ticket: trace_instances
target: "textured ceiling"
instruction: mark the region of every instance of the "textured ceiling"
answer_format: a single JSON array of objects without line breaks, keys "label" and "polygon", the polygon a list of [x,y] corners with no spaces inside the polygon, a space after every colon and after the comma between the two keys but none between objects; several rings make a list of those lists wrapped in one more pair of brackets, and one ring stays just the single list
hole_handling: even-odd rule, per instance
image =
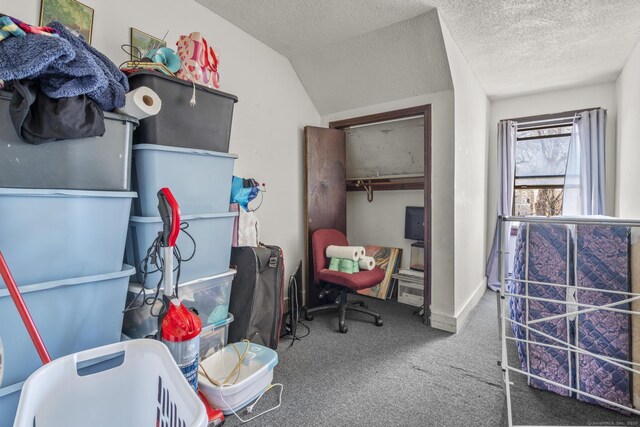
[{"label": "textured ceiling", "polygon": [[291,56],[290,60],[314,103],[322,115],[419,95],[438,92],[452,88],[451,76],[437,13],[435,10],[423,15],[308,52]]},{"label": "textured ceiling", "polygon": [[640,0],[196,0],[289,58],[321,114],[428,93],[446,86],[442,71],[448,71],[448,65],[436,46],[441,42],[441,35],[435,37],[435,12],[420,16],[435,6],[488,96],[498,98],[553,89],[614,80],[640,37]]},{"label": "textured ceiling", "polygon": [[196,0],[219,15],[238,26],[284,55],[288,57],[292,54],[309,51],[382,28],[389,25],[423,14],[433,8],[421,0],[202,0]]},{"label": "textured ceiling", "polygon": [[505,0],[439,0],[434,2],[457,44],[488,95],[494,98],[599,82],[614,81],[640,38],[640,0],[531,0],[527,1]]}]

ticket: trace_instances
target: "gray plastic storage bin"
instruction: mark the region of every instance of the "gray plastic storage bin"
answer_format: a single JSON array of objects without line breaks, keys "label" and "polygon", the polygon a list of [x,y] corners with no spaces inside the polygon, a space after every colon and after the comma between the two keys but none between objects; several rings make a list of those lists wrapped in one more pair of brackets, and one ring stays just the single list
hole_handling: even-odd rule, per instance
[{"label": "gray plastic storage bin", "polygon": [[22,389],[24,382],[10,385],[0,388],[0,427],[9,427],[13,426]]},{"label": "gray plastic storage bin", "polygon": [[[179,298],[186,307],[196,309],[204,327],[216,324],[227,319],[232,282],[236,272],[235,270],[228,270],[227,272],[214,276],[179,284]],[[151,305],[142,303],[155,295],[155,290],[144,289],[139,283],[131,283],[128,290],[126,307],[131,308],[125,314],[123,324],[123,333],[129,338],[143,338],[156,334],[158,318],[151,315]],[[154,315],[161,311],[161,299],[154,304],[153,309]]]},{"label": "gray plastic storage bin", "polygon": [[10,93],[0,91],[0,187],[21,188],[29,188],[130,191],[132,133],[138,122],[135,118],[118,114],[105,112],[105,134],[101,137],[97,137],[49,142],[37,145],[26,143],[19,139],[10,118],[9,109]]},{"label": "gray plastic storage bin", "polygon": [[[131,192],[99,192],[95,191],[6,189],[0,188],[0,247],[18,285],[25,285],[69,278],[108,273],[118,270],[122,265],[131,201],[135,194]],[[5,288],[4,282],[0,281],[0,290]]]},{"label": "gray plastic storage bin", "polygon": [[134,134],[134,143],[153,144],[210,150],[224,152],[228,152],[234,104],[238,101],[236,96],[197,84],[195,86],[195,94],[196,104],[191,107],[190,102],[194,93],[194,85],[179,78],[173,77],[150,71],[139,71],[129,75],[129,83],[132,90],[142,86],[147,86],[157,93],[162,101],[162,107],[159,113],[141,120],[140,126]]},{"label": "gray plastic storage bin", "polygon": [[[229,213],[189,215],[181,217],[181,221],[189,224],[187,231],[195,240],[197,247],[194,258],[187,262],[183,262],[181,266],[180,283],[189,282],[200,278],[212,276],[228,271],[230,258],[233,225],[237,212]],[[143,275],[140,264],[154,240],[162,229],[162,222],[160,217],[139,217],[133,216],[130,221],[129,232],[127,237],[125,262],[136,266],[137,272],[134,280],[138,283],[143,283]],[[182,230],[178,236],[177,245],[185,259],[190,257],[194,250],[193,242]],[[161,279],[161,273],[157,271],[148,275],[144,284],[146,288],[155,288]],[[150,265],[148,270],[152,271],[155,267]],[[176,268],[178,262],[174,261]]]},{"label": "gray plastic storage bin", "polygon": [[[133,267],[121,264],[118,272],[22,286],[20,291],[46,346],[53,359],[79,351],[120,341],[123,313],[129,277],[135,272]],[[7,289],[0,289],[0,332],[4,345],[4,373],[3,384],[12,384],[24,380],[42,365],[41,361],[24,325],[21,320]]]},{"label": "gray plastic storage bin", "polygon": [[181,215],[196,214],[207,212],[228,212],[229,206],[234,163],[237,155],[201,150],[171,147],[148,144],[140,144],[133,147],[134,159],[134,188],[138,193],[138,198],[134,203],[134,215],[150,217],[159,215],[157,193],[163,187],[169,187],[180,206]]}]

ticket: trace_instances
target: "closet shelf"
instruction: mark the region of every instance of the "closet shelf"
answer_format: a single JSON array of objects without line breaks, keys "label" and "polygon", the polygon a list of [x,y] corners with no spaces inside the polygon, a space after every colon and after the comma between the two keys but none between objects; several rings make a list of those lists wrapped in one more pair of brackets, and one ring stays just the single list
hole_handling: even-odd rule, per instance
[{"label": "closet shelf", "polygon": [[368,191],[375,190],[379,191],[398,190],[418,190],[424,188],[424,175],[399,175],[397,176],[371,177],[367,178],[351,178],[346,180],[347,191]]}]

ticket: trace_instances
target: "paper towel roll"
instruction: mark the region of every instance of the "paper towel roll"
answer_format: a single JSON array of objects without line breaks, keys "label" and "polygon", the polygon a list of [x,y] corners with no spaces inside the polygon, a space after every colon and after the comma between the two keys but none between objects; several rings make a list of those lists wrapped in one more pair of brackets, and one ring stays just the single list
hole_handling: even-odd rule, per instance
[{"label": "paper towel roll", "polygon": [[346,246],[341,246],[329,245],[326,250],[326,254],[327,258],[333,258],[350,259],[356,261],[362,256],[364,256],[364,247]]},{"label": "paper towel roll", "polygon": [[360,269],[363,270],[372,270],[375,266],[375,259],[372,257],[364,256],[359,259],[358,264]]},{"label": "paper towel roll", "polygon": [[126,94],[126,101],[124,107],[116,110],[116,112],[134,117],[138,119],[142,119],[159,113],[162,103],[160,97],[151,89],[145,86],[142,86],[133,90]]}]

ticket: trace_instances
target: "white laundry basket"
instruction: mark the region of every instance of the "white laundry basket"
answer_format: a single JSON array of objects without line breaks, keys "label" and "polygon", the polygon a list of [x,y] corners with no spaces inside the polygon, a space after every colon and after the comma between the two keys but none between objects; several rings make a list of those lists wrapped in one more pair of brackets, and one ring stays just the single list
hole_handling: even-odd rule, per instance
[{"label": "white laundry basket", "polygon": [[34,372],[25,383],[21,395],[14,427],[82,427],[90,425],[94,427],[133,427],[148,426],[207,427],[207,417],[205,408],[178,368],[165,345],[153,340],[142,339],[123,342],[76,353],[53,361]]}]

